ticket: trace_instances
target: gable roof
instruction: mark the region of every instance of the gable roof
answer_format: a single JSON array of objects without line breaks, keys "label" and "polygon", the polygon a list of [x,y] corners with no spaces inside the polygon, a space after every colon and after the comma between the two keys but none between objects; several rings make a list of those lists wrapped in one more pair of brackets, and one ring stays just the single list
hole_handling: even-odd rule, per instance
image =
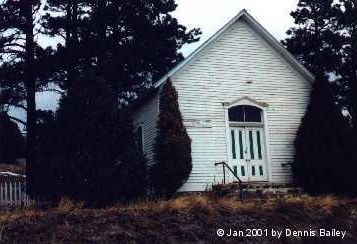
[{"label": "gable roof", "polygon": [[217,32],[205,42],[190,55],[180,63],[154,84],[155,89],[162,84],[169,78],[180,70],[188,64],[205,48],[213,42],[226,30],[238,20],[243,19],[266,41],[279,53],[309,82],[312,83],[314,79],[314,77],[288,50],[278,41],[263,27],[244,9],[243,9],[231,20]]}]

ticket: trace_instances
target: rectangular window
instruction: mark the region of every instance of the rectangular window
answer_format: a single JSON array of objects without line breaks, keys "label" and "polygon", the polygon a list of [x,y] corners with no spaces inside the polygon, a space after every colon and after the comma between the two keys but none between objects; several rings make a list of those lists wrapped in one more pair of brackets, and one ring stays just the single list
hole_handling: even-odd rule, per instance
[{"label": "rectangular window", "polygon": [[237,177],[237,166],[234,166],[233,169],[235,177],[236,175]]},{"label": "rectangular window", "polygon": [[250,151],[251,159],[254,159],[254,149],[253,140],[253,136],[252,131],[249,131],[249,137],[250,147]]},{"label": "rectangular window", "polygon": [[262,159],[261,146],[261,144],[260,131],[257,131],[257,140],[258,154],[259,159]]},{"label": "rectangular window", "polygon": [[235,143],[235,135],[234,130],[231,130],[231,135],[232,149],[232,155],[233,159],[236,159],[236,151],[235,146],[236,148]]},{"label": "rectangular window", "polygon": [[263,176],[263,167],[261,166],[259,166],[259,171],[261,176]]},{"label": "rectangular window", "polygon": [[244,176],[245,176],[245,167],[243,166],[241,166],[241,175]]},{"label": "rectangular window", "polygon": [[252,176],[255,176],[255,166],[252,166]]}]

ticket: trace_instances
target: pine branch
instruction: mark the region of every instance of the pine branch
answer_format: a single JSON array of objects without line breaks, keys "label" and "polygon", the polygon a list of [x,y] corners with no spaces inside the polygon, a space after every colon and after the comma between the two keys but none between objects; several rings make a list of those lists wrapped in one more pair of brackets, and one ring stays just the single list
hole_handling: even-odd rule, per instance
[{"label": "pine branch", "polygon": [[27,123],[26,125],[26,122],[15,117],[8,115],[8,116],[10,119],[23,125],[26,127]]},{"label": "pine branch", "polygon": [[11,106],[23,109],[23,110],[27,111],[27,108],[24,106],[19,104],[11,103],[5,103],[5,105]]},{"label": "pine branch", "polygon": [[54,92],[59,93],[59,94],[64,96],[65,95],[67,94],[63,91],[61,91],[57,89],[52,88],[50,89],[44,89],[41,91],[46,92]]}]

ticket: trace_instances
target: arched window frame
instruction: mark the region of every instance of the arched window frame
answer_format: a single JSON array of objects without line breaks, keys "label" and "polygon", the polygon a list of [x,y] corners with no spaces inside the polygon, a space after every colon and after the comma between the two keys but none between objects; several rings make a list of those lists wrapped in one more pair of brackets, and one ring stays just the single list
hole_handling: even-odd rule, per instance
[{"label": "arched window frame", "polygon": [[[238,105],[232,106],[228,108],[228,117],[230,126],[235,126],[235,125],[239,126],[243,125],[244,126],[263,126],[264,122],[263,110],[261,108],[254,106],[244,104],[246,105]],[[230,119],[230,110],[234,108],[238,108],[239,107],[243,107],[248,108],[246,107],[251,107],[255,109],[259,110],[260,116],[260,121],[254,121],[256,122],[250,121],[234,121]],[[245,120],[246,114],[245,110],[243,108],[243,114],[244,120]]]},{"label": "arched window frame", "polygon": [[[263,127],[266,122],[266,110],[269,104],[258,102],[248,97],[243,97],[230,103],[223,103],[224,108],[226,109],[226,120],[228,123],[228,125],[235,126],[261,126]],[[229,118],[229,113],[228,115],[229,109],[236,107],[238,106],[251,106],[257,108],[261,110],[261,122],[238,122],[230,121]]]}]

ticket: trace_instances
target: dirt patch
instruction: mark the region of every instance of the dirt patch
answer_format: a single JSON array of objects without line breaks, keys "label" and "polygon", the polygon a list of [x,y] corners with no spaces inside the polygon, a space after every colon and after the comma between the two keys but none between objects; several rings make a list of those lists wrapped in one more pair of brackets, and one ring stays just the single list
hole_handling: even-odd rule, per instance
[{"label": "dirt patch", "polygon": [[[194,196],[187,196],[167,201],[157,201],[143,202],[122,206],[117,206],[105,209],[80,209],[81,204],[71,204],[62,202],[60,208],[45,210],[19,210],[15,212],[3,212],[0,217],[0,240],[4,243],[160,243],[235,243],[239,241],[250,243],[357,243],[357,200],[336,198],[331,196],[316,198],[307,197],[303,198],[294,198],[279,200],[239,202],[233,199],[222,198],[216,199]],[[294,230],[317,230],[321,228],[347,230],[346,238],[298,237],[282,237],[278,239],[270,235],[271,229],[278,230],[284,230],[288,228]],[[218,237],[215,231],[220,228],[227,232],[231,230],[244,230],[249,228],[269,230],[269,237]]]}]

